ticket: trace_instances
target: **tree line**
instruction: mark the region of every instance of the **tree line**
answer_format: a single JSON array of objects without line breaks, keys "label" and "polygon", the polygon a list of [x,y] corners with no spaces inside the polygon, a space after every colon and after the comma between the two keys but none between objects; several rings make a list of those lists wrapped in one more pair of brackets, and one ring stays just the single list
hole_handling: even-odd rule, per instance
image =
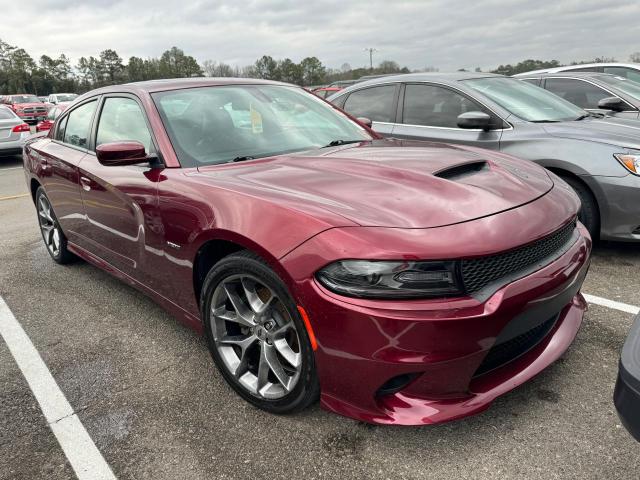
[{"label": "tree line", "polygon": [[[70,60],[64,53],[55,58],[43,54],[36,62],[24,49],[3,42],[0,38],[0,94],[31,93],[38,95],[47,95],[51,93],[70,92],[82,93],[97,87],[114,84],[165,78],[181,78],[207,75],[213,77],[239,77],[269,79],[307,86],[327,84],[337,80],[357,79],[363,76],[399,73],[410,73],[409,69],[389,60],[384,60],[374,68],[352,68],[347,62],[338,69],[326,67],[317,57],[306,57],[297,63],[288,58],[277,60],[267,55],[262,56],[251,65],[240,67],[206,59],[200,66],[193,56],[188,55],[181,49],[174,46],[157,58],[144,58],[133,56],[125,62],[114,49],[106,49],[97,56],[80,57],[76,65],[72,65]],[[512,75],[532,70],[562,66],[558,60],[538,60],[528,59],[513,65],[501,65],[490,72],[506,75]],[[575,64],[616,61],[612,58],[600,57],[592,60],[571,62]],[[631,55],[628,61],[640,63],[640,52]],[[429,66],[417,71],[438,71],[436,67]],[[475,71],[482,71],[478,66]]]},{"label": "tree line", "polygon": [[106,85],[165,78],[181,78],[203,76],[260,78],[287,82],[305,86],[321,85],[335,80],[355,79],[368,74],[409,73],[409,68],[401,68],[396,62],[385,60],[373,69],[358,68],[353,69],[346,63],[339,69],[326,68],[317,57],[307,57],[297,63],[288,58],[278,60],[266,55],[258,59],[254,64],[242,67],[228,65],[222,62],[207,60],[200,65],[193,56],[188,55],[181,49],[175,46],[166,51],[158,58],[144,58],[133,56],[126,61],[113,49],[106,49],[97,56],[80,57],[75,66],[64,53],[55,58],[43,54],[36,62],[24,49],[9,44],[0,40],[0,94],[29,93],[43,96],[51,93],[68,92],[80,93]]}]

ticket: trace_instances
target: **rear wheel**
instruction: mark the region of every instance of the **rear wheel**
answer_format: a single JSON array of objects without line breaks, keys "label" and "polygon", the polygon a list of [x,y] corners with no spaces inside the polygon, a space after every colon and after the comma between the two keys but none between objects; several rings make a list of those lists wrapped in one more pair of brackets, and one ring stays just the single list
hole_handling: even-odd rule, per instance
[{"label": "rear wheel", "polygon": [[39,187],[36,192],[36,206],[39,224],[43,240],[48,251],[53,260],[60,264],[64,264],[69,263],[75,259],[75,255],[68,251],[67,246],[67,240],[59,224],[50,202],[42,187]]},{"label": "rear wheel", "polygon": [[584,224],[593,239],[596,240],[599,238],[600,228],[600,219],[599,212],[596,200],[592,192],[580,181],[571,177],[563,176],[562,179],[570,185],[580,199],[581,203],[581,207],[579,213],[579,221]]},{"label": "rear wheel", "polygon": [[245,251],[227,256],[215,265],[208,274],[204,282],[202,306],[207,342],[214,361],[225,379],[238,394],[257,407],[275,413],[286,413],[303,409],[318,398],[319,388],[313,353],[305,327],[295,304],[282,280],[255,254]]}]

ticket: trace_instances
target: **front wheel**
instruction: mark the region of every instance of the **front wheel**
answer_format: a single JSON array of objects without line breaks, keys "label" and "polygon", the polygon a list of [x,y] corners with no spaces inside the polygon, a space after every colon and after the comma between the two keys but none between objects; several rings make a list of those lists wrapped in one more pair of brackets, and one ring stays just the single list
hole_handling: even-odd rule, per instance
[{"label": "front wheel", "polygon": [[579,213],[579,220],[586,227],[594,241],[599,238],[600,228],[600,219],[597,202],[591,191],[580,181],[570,177],[563,177],[561,178],[570,185],[581,201],[581,207]]},{"label": "front wheel", "polygon": [[303,409],[315,401],[320,393],[313,353],[307,332],[296,306],[285,285],[275,272],[253,253],[245,251],[227,256],[215,265],[207,275],[202,292],[202,309],[208,345],[214,361],[224,377],[233,389],[247,401],[260,408],[275,413],[287,413]]}]

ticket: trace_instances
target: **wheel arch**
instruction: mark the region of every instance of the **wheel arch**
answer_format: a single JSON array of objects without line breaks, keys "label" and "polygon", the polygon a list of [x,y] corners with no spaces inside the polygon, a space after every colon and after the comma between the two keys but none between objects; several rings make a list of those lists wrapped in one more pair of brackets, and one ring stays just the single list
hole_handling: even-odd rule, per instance
[{"label": "wheel arch", "polygon": [[193,256],[193,287],[196,300],[200,305],[201,292],[205,277],[212,267],[223,258],[238,251],[247,250],[252,252],[260,257],[270,266],[290,289],[291,279],[275,255],[260,245],[248,238],[235,232],[218,229],[204,232],[193,242],[195,246]]},{"label": "wheel arch", "polygon": [[36,193],[38,189],[38,188],[42,186],[40,182],[36,179],[35,178],[31,178],[29,185],[30,185],[30,189],[31,197],[35,205],[36,199]]}]

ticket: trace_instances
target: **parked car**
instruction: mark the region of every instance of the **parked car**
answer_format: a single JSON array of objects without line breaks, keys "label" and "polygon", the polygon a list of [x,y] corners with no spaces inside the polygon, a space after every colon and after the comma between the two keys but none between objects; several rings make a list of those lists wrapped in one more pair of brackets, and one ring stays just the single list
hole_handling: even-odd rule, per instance
[{"label": "parked car", "polygon": [[619,366],[619,373],[614,392],[614,402],[621,420],[624,425],[634,438],[640,442],[640,314],[638,314],[622,350]]},{"label": "parked car", "polygon": [[541,87],[588,111],[601,112],[614,116],[635,119],[639,119],[640,107],[640,83],[615,75],[590,72],[580,72],[576,73],[558,73],[532,74],[528,76],[519,77],[519,79]]},{"label": "parked car", "polygon": [[374,130],[384,135],[399,138],[439,141],[472,145],[496,150],[538,163],[562,177],[578,194],[582,203],[580,218],[594,236],[609,240],[640,241],[640,203],[636,201],[640,194],[640,136],[637,121],[613,118],[598,118],[555,95],[543,89],[513,78],[489,74],[457,72],[452,74],[434,73],[408,74],[374,80],[353,86],[328,98],[331,102],[357,117],[366,117],[372,120]]},{"label": "parked car", "polygon": [[15,95],[7,95],[4,100],[4,103],[10,107],[21,119],[24,123],[35,123],[44,119],[47,114],[47,109],[44,103],[39,100],[37,96],[28,94],[17,94]]},{"label": "parked car", "polygon": [[345,88],[349,86],[353,85],[359,82],[359,80],[358,79],[355,79],[351,80],[342,80],[334,81],[327,86],[332,87],[336,87]]},{"label": "parked car", "polygon": [[71,102],[77,98],[79,94],[71,93],[57,93],[55,94],[50,94],[48,98],[48,103],[55,105],[62,103],[67,103]]},{"label": "parked car", "polygon": [[48,97],[46,96],[38,96],[38,99],[43,103],[47,103],[48,101]]},{"label": "parked car", "polygon": [[627,78],[633,81],[640,82],[640,64],[634,63],[594,63],[590,64],[585,64],[564,66],[537,70],[526,72],[514,75],[515,78],[527,77],[533,74],[549,73],[570,72],[574,73],[581,72],[594,72],[611,74]]},{"label": "parked car", "polygon": [[476,148],[384,140],[324,101],[298,87],[261,80],[196,78],[146,82],[101,88],[83,95],[60,116],[48,136],[25,146],[24,163],[44,243],[54,261],[65,264],[77,255],[137,287],[205,336],[213,358],[223,377],[242,398],[266,411],[282,413],[302,409],[320,397],[325,409],[372,423],[421,424],[452,420],[485,410],[495,398],[532,378],[565,352],[579,329],[586,304],[579,291],[588,268],[591,243],[587,230],[576,220],[579,199],[559,178],[532,163]]},{"label": "parked car", "polygon": [[47,116],[43,121],[39,122],[36,126],[36,132],[41,132],[50,130],[58,116],[67,108],[70,103],[66,102],[67,103],[60,103],[51,107],[49,110]]},{"label": "parked car", "polygon": [[10,108],[0,105],[0,155],[12,155],[21,153],[23,145],[30,132],[30,127],[19,118]]},{"label": "parked car", "polygon": [[313,90],[311,92],[323,99],[336,93],[343,89],[339,87],[320,87]]}]

